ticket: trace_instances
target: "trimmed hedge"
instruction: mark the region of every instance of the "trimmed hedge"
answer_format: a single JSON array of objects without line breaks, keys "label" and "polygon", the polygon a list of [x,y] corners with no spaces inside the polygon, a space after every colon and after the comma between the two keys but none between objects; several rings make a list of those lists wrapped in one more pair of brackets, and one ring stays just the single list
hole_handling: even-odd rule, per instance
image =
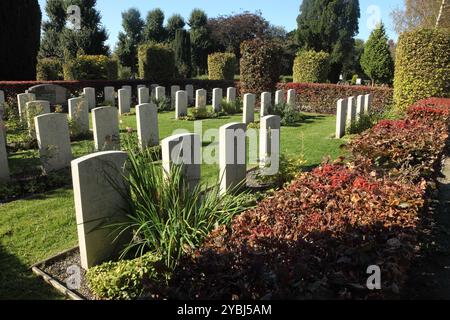
[{"label": "trimmed hedge", "polygon": [[293,70],[293,81],[297,83],[301,83],[305,82],[310,83],[327,83],[328,75],[330,71],[330,55],[327,53],[322,51],[318,52],[311,50],[309,51],[302,51],[298,53],[294,61]]},{"label": "trimmed hedge", "polygon": [[64,71],[64,80],[117,80],[118,74],[118,65],[116,61],[106,56],[100,55],[81,55],[65,63],[63,67]]},{"label": "trimmed hedge", "polygon": [[44,58],[39,60],[38,59],[37,70],[37,74],[36,79],[39,81],[59,80],[63,80],[64,77],[63,72],[63,65],[60,60],[51,58]]},{"label": "trimmed hedge", "polygon": [[[310,172],[301,174],[292,184],[259,203],[257,207],[234,218],[230,227],[222,226],[213,231],[202,246],[182,261],[172,277],[169,298],[184,299],[250,299],[254,300],[309,299],[377,299],[398,297],[407,279],[409,268],[421,249],[428,250],[429,226],[436,222],[428,211],[428,198],[434,189],[438,171],[429,168],[439,168],[449,136],[448,131],[449,117],[433,123],[428,122],[428,117],[417,113],[415,105],[412,109],[413,118],[399,121],[384,121],[352,142],[353,161],[346,164],[339,160],[332,164],[328,162]],[[366,284],[368,279],[367,268],[372,265],[378,266],[382,269],[381,290],[369,290]],[[384,157],[407,165],[386,166],[379,161],[378,155],[363,151],[361,147],[383,150]],[[450,100],[423,102],[432,114],[443,109],[450,111]],[[418,175],[410,177],[412,162]],[[418,134],[419,130],[424,130],[430,134]]]},{"label": "trimmed hedge", "polygon": [[208,55],[208,70],[209,80],[233,80],[234,78],[236,67],[236,58],[235,54],[231,53],[221,53],[219,52]]},{"label": "trimmed hedge", "polygon": [[450,97],[450,29],[435,29],[431,30],[423,29],[402,34],[399,39],[398,46],[396,52],[394,87],[394,98],[397,111],[404,112],[408,106],[419,100],[431,97]]},{"label": "trimmed hedge", "polygon": [[381,113],[385,110],[387,106],[392,105],[393,101],[393,90],[388,87],[355,86],[328,84],[297,83],[290,83],[286,84],[278,84],[278,89],[283,89],[287,90],[291,89],[295,89],[297,94],[297,100],[300,111],[330,114],[336,114],[337,102],[339,99],[351,96],[364,95],[369,93],[373,95],[372,109],[374,112]]},{"label": "trimmed hedge", "polygon": [[280,76],[280,60],[281,50],[278,44],[271,41],[266,41],[258,39],[253,40],[248,40],[241,43],[240,77],[241,91],[242,94],[249,93],[260,94],[261,92],[268,91],[273,92]]},{"label": "trimmed hedge", "polygon": [[139,75],[141,79],[150,80],[161,81],[173,79],[175,74],[175,60],[174,51],[167,46],[160,44],[144,44],[139,47],[138,53],[139,67]]}]

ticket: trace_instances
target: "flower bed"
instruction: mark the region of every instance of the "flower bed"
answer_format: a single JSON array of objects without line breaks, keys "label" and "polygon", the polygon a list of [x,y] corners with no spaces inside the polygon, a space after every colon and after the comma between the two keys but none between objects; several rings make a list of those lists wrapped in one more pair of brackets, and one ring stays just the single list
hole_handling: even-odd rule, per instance
[{"label": "flower bed", "polygon": [[[439,166],[448,138],[447,120],[429,122],[429,113],[421,109],[422,115],[417,110],[417,106],[431,108],[430,114],[449,108],[449,99],[421,102],[410,108],[410,118],[400,121],[384,121],[352,142],[350,147],[354,154],[353,162],[346,164],[339,162],[332,164],[326,163],[309,173],[302,174],[288,187],[262,202],[255,208],[236,217],[230,228],[220,227],[210,234],[203,246],[192,255],[185,258],[175,272],[168,296],[174,298],[203,299],[238,299],[385,298],[399,293],[406,279],[409,266],[420,247],[418,238],[421,234],[423,221],[428,218],[427,203],[429,181],[433,181],[437,171],[431,169]],[[374,264],[381,268],[382,290],[369,291],[366,286],[367,268]],[[387,166],[377,162],[378,157],[367,150],[379,150],[389,161]],[[407,178],[413,168],[419,173],[411,179],[398,179],[399,175]]]}]

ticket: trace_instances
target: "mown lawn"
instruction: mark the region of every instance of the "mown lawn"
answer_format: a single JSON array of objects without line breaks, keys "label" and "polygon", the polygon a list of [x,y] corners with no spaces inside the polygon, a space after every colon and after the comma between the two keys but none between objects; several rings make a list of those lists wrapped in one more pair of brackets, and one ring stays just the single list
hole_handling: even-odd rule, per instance
[{"label": "mown lawn", "polygon": [[[76,245],[77,241],[75,218],[72,189],[59,189],[45,194],[22,200],[0,205],[0,299],[56,299],[62,297],[41,281],[34,277],[29,269],[31,265],[64,250]],[[333,134],[335,130],[335,117],[311,114],[306,114],[306,120],[294,127],[283,127],[281,131],[281,142],[282,152],[294,156],[302,155],[307,162],[306,167],[317,166],[326,155],[335,158],[342,154],[339,147],[344,141],[333,139]],[[160,139],[170,136],[177,129],[185,129],[192,132],[194,128],[194,122],[186,121],[175,121],[173,112],[159,114]],[[37,151],[25,151],[10,155],[10,164],[13,172],[20,172],[26,167],[35,166],[39,164]],[[242,122],[242,115],[203,120],[203,132],[209,129],[217,129],[221,126],[230,122]],[[90,153],[93,149],[92,141],[73,142],[73,151],[75,158]],[[218,165],[203,165],[202,170],[203,180],[212,183],[216,181],[219,174]],[[125,135],[126,127],[136,128],[135,115],[121,117],[121,129]],[[209,141],[203,141],[205,146]]]}]

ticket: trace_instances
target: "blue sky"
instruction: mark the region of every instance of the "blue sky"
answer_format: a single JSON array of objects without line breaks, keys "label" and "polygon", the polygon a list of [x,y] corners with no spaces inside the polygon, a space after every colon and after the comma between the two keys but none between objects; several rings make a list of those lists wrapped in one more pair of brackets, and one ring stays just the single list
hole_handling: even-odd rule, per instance
[{"label": "blue sky", "polygon": [[[301,0],[225,0],[225,2],[213,0],[97,0],[97,9],[101,12],[102,20],[110,36],[108,43],[113,49],[117,39],[117,35],[121,29],[121,13],[130,8],[134,7],[140,10],[143,17],[145,17],[148,11],[154,8],[159,7],[165,12],[166,18],[174,13],[178,13],[185,17],[188,17],[193,8],[201,8],[211,17],[233,13],[247,10],[252,11],[260,10],[265,18],[275,25],[282,26],[290,31],[296,28],[296,18],[299,12]],[[374,23],[380,17],[385,24],[390,37],[397,41],[397,36],[393,30],[390,15],[393,9],[403,6],[403,0],[360,0],[361,14],[359,31],[360,30],[359,38],[367,39]],[[43,12],[46,0],[39,0]]]}]

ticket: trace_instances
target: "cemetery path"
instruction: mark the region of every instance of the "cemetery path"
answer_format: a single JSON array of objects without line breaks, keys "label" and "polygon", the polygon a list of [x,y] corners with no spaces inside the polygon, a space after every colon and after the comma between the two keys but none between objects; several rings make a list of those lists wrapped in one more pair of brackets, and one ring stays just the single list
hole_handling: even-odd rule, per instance
[{"label": "cemetery path", "polygon": [[422,258],[416,264],[412,266],[412,272],[406,288],[405,297],[407,299],[446,300],[450,299],[450,154],[448,154],[442,172],[444,177],[439,180],[439,193],[438,198],[439,204],[435,214],[434,224],[432,227],[432,235],[433,242]]}]

